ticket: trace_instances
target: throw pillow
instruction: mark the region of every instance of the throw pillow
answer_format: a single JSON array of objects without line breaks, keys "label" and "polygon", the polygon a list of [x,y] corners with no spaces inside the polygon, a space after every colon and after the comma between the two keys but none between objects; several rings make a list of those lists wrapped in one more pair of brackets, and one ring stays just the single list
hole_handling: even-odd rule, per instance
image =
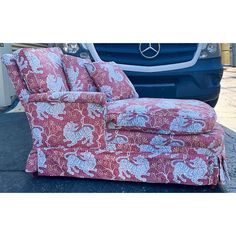
[{"label": "throw pillow", "polygon": [[93,63],[85,63],[86,68],[93,79],[95,84],[99,90],[101,92],[105,93],[107,96],[107,101],[110,102],[112,101],[132,98],[138,98],[138,95],[133,85],[130,81],[129,79],[120,67],[114,62],[95,62]]},{"label": "throw pillow", "polygon": [[69,89],[67,84],[65,75],[62,67],[62,63],[61,58],[63,54],[60,48],[46,48],[40,49],[24,48],[18,50],[13,53],[20,71],[22,77],[27,85],[28,89],[31,93],[39,93],[51,91],[53,92],[62,91],[68,91]]},{"label": "throw pillow", "polygon": [[86,63],[90,63],[92,62],[88,59],[83,59],[81,58],[68,55],[63,55],[62,60],[64,70],[67,77],[68,84],[71,91],[87,91],[94,92],[98,91],[92,79],[89,74],[84,65]]}]

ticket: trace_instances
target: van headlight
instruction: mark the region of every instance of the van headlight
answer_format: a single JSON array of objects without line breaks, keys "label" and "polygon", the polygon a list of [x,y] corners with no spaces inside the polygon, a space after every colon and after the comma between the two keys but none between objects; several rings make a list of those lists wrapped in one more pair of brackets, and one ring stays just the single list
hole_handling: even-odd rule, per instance
[{"label": "van headlight", "polygon": [[63,50],[67,53],[76,54],[79,49],[79,44],[75,43],[64,43],[63,46]]},{"label": "van headlight", "polygon": [[220,45],[216,43],[209,43],[205,44],[202,44],[202,47],[201,52],[199,58],[201,59],[205,59],[219,57],[221,56],[221,52]]}]

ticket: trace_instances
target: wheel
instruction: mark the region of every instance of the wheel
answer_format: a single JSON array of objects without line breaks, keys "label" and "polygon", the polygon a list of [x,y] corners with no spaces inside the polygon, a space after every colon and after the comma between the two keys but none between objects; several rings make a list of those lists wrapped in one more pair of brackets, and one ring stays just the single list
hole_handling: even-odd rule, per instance
[{"label": "wheel", "polygon": [[218,96],[215,100],[207,101],[206,103],[210,105],[211,107],[215,107],[218,101],[219,97]]}]

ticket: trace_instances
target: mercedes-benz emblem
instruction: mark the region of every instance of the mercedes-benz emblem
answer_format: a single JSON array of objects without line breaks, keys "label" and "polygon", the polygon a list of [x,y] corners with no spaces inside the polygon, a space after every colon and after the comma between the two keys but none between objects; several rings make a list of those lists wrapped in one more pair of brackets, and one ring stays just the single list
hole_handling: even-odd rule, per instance
[{"label": "mercedes-benz emblem", "polygon": [[140,43],[139,46],[139,50],[142,56],[148,59],[150,59],[154,58],[159,54],[160,50],[160,44],[158,43]]}]

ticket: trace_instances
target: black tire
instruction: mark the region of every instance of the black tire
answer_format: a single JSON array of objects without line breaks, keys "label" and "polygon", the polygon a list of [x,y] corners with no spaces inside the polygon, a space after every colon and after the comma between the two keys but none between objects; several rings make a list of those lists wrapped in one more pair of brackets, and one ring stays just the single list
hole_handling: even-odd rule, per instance
[{"label": "black tire", "polygon": [[210,106],[214,108],[216,105],[218,101],[219,97],[218,96],[215,100],[207,101],[206,103],[210,105]]}]

